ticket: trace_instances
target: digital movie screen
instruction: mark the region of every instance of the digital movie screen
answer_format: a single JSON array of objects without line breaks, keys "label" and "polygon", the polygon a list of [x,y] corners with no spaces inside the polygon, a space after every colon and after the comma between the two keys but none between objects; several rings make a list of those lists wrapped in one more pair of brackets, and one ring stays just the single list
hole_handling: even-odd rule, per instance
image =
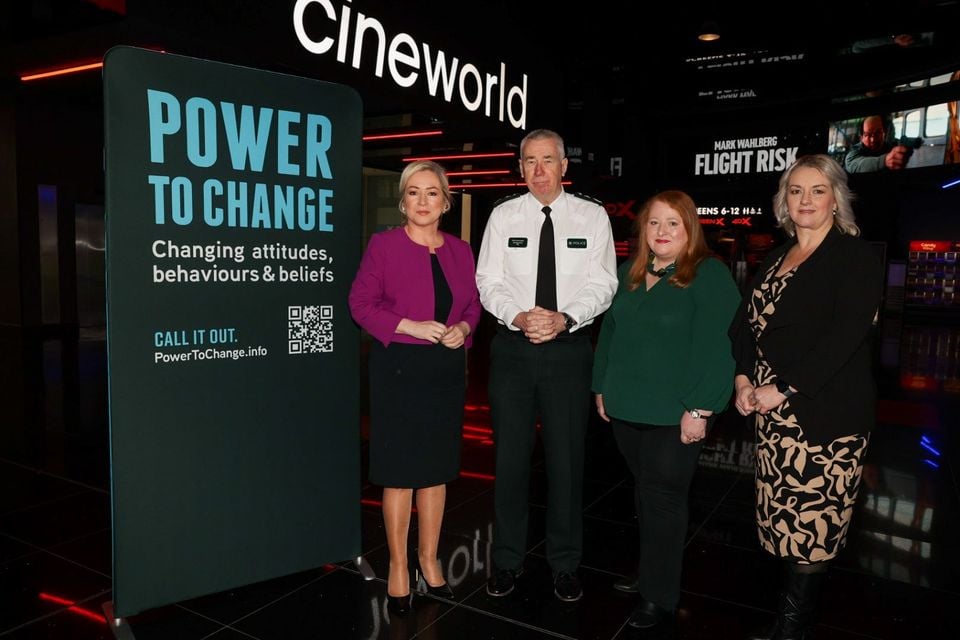
[{"label": "digital movie screen", "polygon": [[865,114],[859,117],[832,122],[829,127],[827,153],[836,160],[850,173],[864,173],[960,163],[960,122],[958,118],[958,101],[954,100],[887,113]]}]

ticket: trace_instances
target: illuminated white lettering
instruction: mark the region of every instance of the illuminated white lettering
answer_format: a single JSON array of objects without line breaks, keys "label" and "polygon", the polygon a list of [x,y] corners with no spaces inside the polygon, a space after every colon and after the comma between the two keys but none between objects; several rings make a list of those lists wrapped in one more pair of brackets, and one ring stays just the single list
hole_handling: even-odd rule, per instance
[{"label": "illuminated white lettering", "polygon": [[[347,0],[341,3],[339,16],[332,0],[296,0],[292,15],[296,37],[305,50],[316,55],[323,55],[336,48],[335,59],[342,64],[348,64],[347,58],[351,51],[349,63],[357,71],[372,60],[374,76],[383,78],[385,63],[393,83],[405,88],[413,86],[424,76],[428,94],[452,103],[454,91],[458,90],[460,101],[468,111],[478,111],[482,106],[485,117],[496,117],[501,121],[508,120],[513,127],[525,129],[528,98],[528,77],[524,73],[518,85],[508,86],[506,63],[500,63],[499,74],[482,72],[475,64],[461,62],[456,56],[449,56],[441,49],[432,49],[427,42],[418,43],[410,34],[402,33],[389,37],[383,23],[358,11],[353,17]],[[307,20],[307,9],[312,4],[318,5],[322,12],[311,12]],[[169,123],[168,127],[173,130],[179,123]],[[328,22],[336,23],[336,29],[331,29]]]}]

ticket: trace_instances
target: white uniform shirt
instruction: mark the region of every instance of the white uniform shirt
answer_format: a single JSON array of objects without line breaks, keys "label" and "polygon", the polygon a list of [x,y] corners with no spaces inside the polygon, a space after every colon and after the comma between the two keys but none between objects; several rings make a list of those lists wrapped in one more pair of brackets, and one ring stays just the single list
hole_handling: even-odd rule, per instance
[{"label": "white uniform shirt", "polygon": [[[576,323],[573,331],[589,324],[609,307],[618,284],[615,252],[611,228],[605,208],[593,201],[562,192],[550,206],[554,226],[558,310],[571,316]],[[486,226],[477,263],[477,281],[482,305],[511,330],[519,330],[511,323],[517,315],[534,307],[540,230],[544,220],[543,206],[530,192],[495,206]]]}]

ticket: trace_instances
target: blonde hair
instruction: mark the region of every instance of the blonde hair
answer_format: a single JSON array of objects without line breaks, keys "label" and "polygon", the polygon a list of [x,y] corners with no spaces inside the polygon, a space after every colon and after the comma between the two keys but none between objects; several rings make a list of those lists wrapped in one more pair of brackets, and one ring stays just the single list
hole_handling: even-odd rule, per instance
[{"label": "blonde hair", "polygon": [[824,154],[812,154],[799,157],[780,177],[778,190],[773,199],[773,208],[777,223],[791,238],[796,234],[795,226],[789,215],[787,196],[791,175],[797,168],[812,168],[820,172],[827,180],[832,190],[836,206],[833,224],[843,233],[853,236],[859,235],[861,229],[856,225],[852,205],[854,197],[847,184],[847,175],[843,168],[829,156]]},{"label": "blonde hair", "polygon": [[405,225],[407,217],[403,205],[404,194],[411,178],[416,174],[423,171],[431,171],[438,177],[446,206],[444,212],[452,206],[452,192],[450,191],[448,178],[443,167],[437,163],[432,161],[416,161],[408,164],[404,169],[400,177],[399,186],[399,197],[398,206]]}]

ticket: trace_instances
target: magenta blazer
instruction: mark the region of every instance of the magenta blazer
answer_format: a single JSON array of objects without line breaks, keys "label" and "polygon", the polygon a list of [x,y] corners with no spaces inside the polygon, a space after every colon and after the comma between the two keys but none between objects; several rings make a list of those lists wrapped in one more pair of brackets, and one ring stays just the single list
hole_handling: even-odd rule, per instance
[{"label": "magenta blazer", "polygon": [[[430,342],[394,332],[403,317],[416,321],[434,320],[434,289],[429,249],[412,241],[402,227],[375,234],[371,237],[349,295],[349,304],[352,316],[361,327],[386,346],[393,342],[426,345]],[[442,233],[445,243],[435,251],[452,294],[453,303],[446,324],[450,326],[462,321],[468,324],[471,332],[464,346],[469,347],[481,313],[481,307],[475,280],[475,260],[469,244],[447,233]]]}]

